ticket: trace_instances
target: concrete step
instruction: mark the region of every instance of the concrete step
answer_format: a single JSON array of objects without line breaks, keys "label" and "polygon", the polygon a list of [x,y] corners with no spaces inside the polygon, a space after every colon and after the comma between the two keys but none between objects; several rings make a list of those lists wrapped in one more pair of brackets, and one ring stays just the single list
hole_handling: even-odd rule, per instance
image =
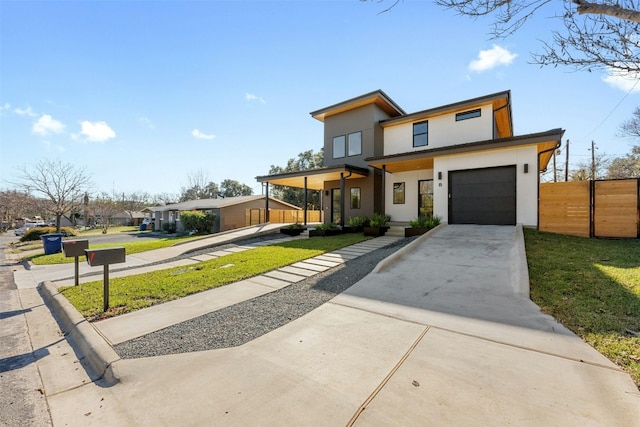
[{"label": "concrete step", "polygon": [[384,234],[390,236],[395,236],[404,237],[404,232],[405,226],[394,225],[390,225],[390,226],[389,230]]}]

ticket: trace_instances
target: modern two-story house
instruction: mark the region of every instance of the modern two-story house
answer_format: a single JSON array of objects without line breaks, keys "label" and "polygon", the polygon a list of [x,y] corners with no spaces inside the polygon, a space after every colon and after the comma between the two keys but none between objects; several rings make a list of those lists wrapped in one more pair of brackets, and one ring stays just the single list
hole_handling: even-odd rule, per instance
[{"label": "modern two-story house", "polygon": [[310,116],[324,123],[324,167],[300,172],[256,177],[259,182],[297,187],[322,191],[324,221],[343,225],[352,216],[369,216],[375,212],[389,214],[394,222],[407,222],[421,215],[438,215],[443,222],[458,223],[537,226],[538,220],[538,200],[539,172],[545,170],[554,150],[559,148],[564,129],[514,136],[510,90],[408,114],[382,91],[378,90],[313,112]]}]

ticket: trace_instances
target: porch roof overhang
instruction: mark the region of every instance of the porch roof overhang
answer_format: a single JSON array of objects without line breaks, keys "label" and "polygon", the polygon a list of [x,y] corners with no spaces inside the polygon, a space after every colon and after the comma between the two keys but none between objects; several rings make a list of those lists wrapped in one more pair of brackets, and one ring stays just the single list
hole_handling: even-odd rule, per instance
[{"label": "porch roof overhang", "polygon": [[563,129],[554,129],[549,131],[519,136],[481,141],[416,151],[369,158],[365,159],[370,166],[380,169],[384,168],[387,172],[394,173],[433,168],[435,157],[502,149],[528,145],[536,145],[540,161],[539,166],[540,171],[546,170],[548,163],[552,156],[555,148],[559,147],[564,131]]},{"label": "porch roof overhang", "polygon": [[345,179],[363,178],[369,176],[369,169],[346,164],[342,165],[320,168],[301,171],[270,175],[256,177],[256,180],[261,183],[266,182],[270,184],[287,186],[298,188],[304,188],[305,176],[307,179],[307,189],[314,190],[320,190],[324,189],[324,182],[329,181],[339,181],[342,173]]}]

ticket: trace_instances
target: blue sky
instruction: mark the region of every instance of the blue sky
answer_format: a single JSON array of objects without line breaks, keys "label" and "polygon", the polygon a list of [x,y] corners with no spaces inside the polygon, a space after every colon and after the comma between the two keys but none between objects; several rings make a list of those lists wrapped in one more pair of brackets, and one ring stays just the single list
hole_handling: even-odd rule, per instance
[{"label": "blue sky", "polygon": [[489,40],[490,21],[462,18],[429,2],[406,0],[387,13],[379,14],[385,5],[354,0],[334,1],[25,1],[1,0],[0,9],[0,188],[6,189],[20,167],[46,157],[86,168],[95,182],[95,191],[117,192],[179,193],[191,174],[202,171],[211,181],[236,180],[262,192],[254,177],[267,174],[271,165],[282,165],[302,151],[322,148],[323,125],[310,117],[309,112],[381,88],[408,113],[508,89],[512,91],[514,128],[518,135],[561,127],[571,142],[571,163],[590,160],[590,141],[595,140],[600,154],[624,155],[635,141],[615,136],[619,126],[640,103],[640,84],[630,93],[633,82],[612,83],[602,71],[587,72],[532,65],[530,52],[541,50],[540,40],[550,40],[555,23],[548,10],[514,36],[504,40]]}]

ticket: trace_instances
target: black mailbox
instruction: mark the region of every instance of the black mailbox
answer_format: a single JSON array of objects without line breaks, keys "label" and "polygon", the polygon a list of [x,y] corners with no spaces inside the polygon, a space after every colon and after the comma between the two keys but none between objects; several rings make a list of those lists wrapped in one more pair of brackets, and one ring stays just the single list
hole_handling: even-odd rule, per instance
[{"label": "black mailbox", "polygon": [[89,241],[86,239],[80,239],[76,240],[63,241],[62,244],[63,250],[66,257],[77,257],[85,255],[85,251],[89,246]]},{"label": "black mailbox", "polygon": [[90,266],[105,266],[110,264],[121,263],[125,262],[125,247],[115,247],[113,248],[91,249],[86,249],[85,253],[87,257],[87,261]]}]

